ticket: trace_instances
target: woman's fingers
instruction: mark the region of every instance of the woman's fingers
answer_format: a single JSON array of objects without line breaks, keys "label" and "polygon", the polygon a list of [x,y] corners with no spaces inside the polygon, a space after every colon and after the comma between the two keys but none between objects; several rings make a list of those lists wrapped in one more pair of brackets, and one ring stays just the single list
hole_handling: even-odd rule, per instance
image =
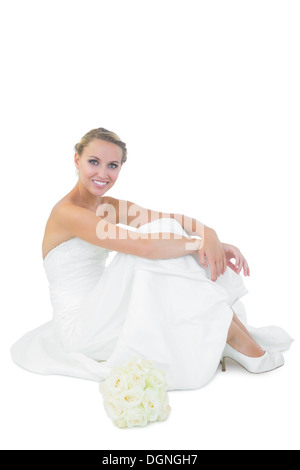
[{"label": "woman's fingers", "polygon": [[203,247],[198,250],[199,261],[202,266],[209,267],[211,272],[211,277],[212,281],[216,281],[219,277],[225,273],[227,268],[227,259],[226,252],[224,248],[224,245],[220,243],[218,238],[217,238],[212,231],[212,235],[206,239],[206,243]]},{"label": "woman's fingers", "polygon": [[218,277],[217,274],[217,267],[215,263],[216,262],[211,262],[210,264],[209,262],[211,273],[211,279],[214,283],[216,281]]},{"label": "woman's fingers", "polygon": [[227,266],[229,267],[238,274],[240,274],[243,268],[244,270],[244,275],[246,276],[250,276],[250,270],[247,262],[243,257],[242,259],[238,259],[236,260],[236,264],[234,264],[229,260],[227,260]]},{"label": "woman's fingers", "polygon": [[223,266],[222,275],[224,275],[226,271],[227,267],[227,261],[226,256],[224,256],[223,261]]},{"label": "woman's fingers", "polygon": [[212,273],[212,280],[215,281],[222,275],[226,272],[227,266],[227,260],[226,256],[225,251],[224,251],[220,258],[216,260],[214,259],[212,259],[213,268]]},{"label": "woman's fingers", "polygon": [[245,263],[244,272],[246,276],[250,276],[250,270],[247,262],[245,259]]},{"label": "woman's fingers", "polygon": [[244,275],[246,276],[250,274],[249,269],[248,263],[247,262],[243,255],[241,255],[240,259],[237,260],[237,272],[239,275],[243,268],[244,270]]},{"label": "woman's fingers", "polygon": [[200,262],[202,266],[208,267],[206,262],[204,250],[202,249],[198,251],[199,259]]},{"label": "woman's fingers", "polygon": [[236,273],[239,274],[240,274],[241,271],[243,266],[242,260],[239,258],[237,258],[235,266],[236,270]]},{"label": "woman's fingers", "polygon": [[223,273],[224,266],[223,263],[223,259],[216,261],[213,259],[208,259],[209,264],[211,273],[211,280],[215,282]]},{"label": "woman's fingers", "polygon": [[[207,269],[209,266],[211,273],[211,279],[212,281],[216,281],[220,275],[224,273],[224,264],[223,260],[216,262],[215,258],[207,257],[207,263],[205,258],[205,254],[199,250],[198,255],[199,253],[199,260],[202,266],[206,267]],[[226,271],[227,265],[227,259],[225,269]]]},{"label": "woman's fingers", "polygon": [[234,265],[229,259],[227,262],[228,267],[229,267],[233,270],[235,271],[236,269],[236,265]]}]

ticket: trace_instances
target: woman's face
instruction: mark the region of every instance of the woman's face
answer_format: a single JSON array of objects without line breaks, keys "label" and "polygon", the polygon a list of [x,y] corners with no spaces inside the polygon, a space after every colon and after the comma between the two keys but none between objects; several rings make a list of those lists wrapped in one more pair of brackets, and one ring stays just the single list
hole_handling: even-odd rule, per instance
[{"label": "woman's face", "polygon": [[95,138],[89,145],[85,147],[81,157],[76,153],[74,158],[75,164],[79,172],[79,180],[89,192],[96,196],[103,196],[115,183],[121,169],[122,149],[114,143],[103,141]]}]

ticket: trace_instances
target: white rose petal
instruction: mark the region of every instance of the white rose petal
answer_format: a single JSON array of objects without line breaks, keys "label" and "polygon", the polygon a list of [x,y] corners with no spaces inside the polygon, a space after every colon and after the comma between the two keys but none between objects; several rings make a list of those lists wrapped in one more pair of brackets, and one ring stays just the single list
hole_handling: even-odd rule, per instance
[{"label": "white rose petal", "polygon": [[114,369],[109,377],[106,378],[104,382],[100,384],[100,389],[104,397],[109,397],[113,394],[123,394],[128,388],[127,374],[125,373],[120,369]]},{"label": "white rose petal", "polygon": [[145,388],[146,384],[146,373],[143,371],[139,369],[132,369],[128,374],[127,381],[128,379],[128,387],[130,388],[137,387],[137,386],[143,389]]},{"label": "white rose petal", "polygon": [[147,387],[144,393],[143,400],[142,402],[146,412],[149,421],[152,422],[156,421],[158,417],[161,410],[161,403],[160,392],[151,387]]},{"label": "white rose petal", "polygon": [[123,369],[124,370],[127,372],[129,372],[133,370],[140,369],[139,365],[140,361],[140,358],[136,357],[135,357],[126,363],[126,364]]},{"label": "white rose petal", "polygon": [[143,426],[147,425],[148,421],[146,412],[142,405],[138,407],[126,410],[126,414],[125,419],[127,423],[127,427],[142,426]]},{"label": "white rose petal", "polygon": [[168,417],[170,413],[171,409],[172,408],[168,405],[164,408],[163,408],[158,416],[157,421],[161,422],[166,420]]},{"label": "white rose petal", "polygon": [[121,419],[116,419],[114,422],[114,424],[120,428],[127,428],[128,426],[126,418],[119,418]]},{"label": "white rose petal", "polygon": [[120,400],[104,400],[104,407],[109,417],[113,420],[119,419],[125,416],[125,413],[126,409],[123,402]]},{"label": "white rose petal", "polygon": [[136,388],[131,388],[126,391],[122,396],[120,399],[122,403],[122,405],[125,409],[134,408],[138,406],[142,403],[143,397],[144,392],[142,388],[138,387],[134,387]]},{"label": "white rose petal", "polygon": [[154,368],[150,370],[147,374],[146,381],[149,386],[160,390],[166,390],[167,386],[167,382],[166,379],[165,374],[162,370]]},{"label": "white rose petal", "polygon": [[166,392],[163,392],[161,396],[161,410],[158,416],[158,421],[162,421],[166,420],[171,410],[171,408],[169,404],[169,398]]},{"label": "white rose petal", "polygon": [[143,359],[139,357],[134,357],[127,363],[124,369],[127,372],[138,369],[141,370],[146,371],[150,369],[155,366],[154,362],[149,360]]},{"label": "white rose petal", "polygon": [[142,359],[140,363],[142,369],[144,370],[148,370],[155,367],[155,365],[154,361],[149,360],[145,359]]}]

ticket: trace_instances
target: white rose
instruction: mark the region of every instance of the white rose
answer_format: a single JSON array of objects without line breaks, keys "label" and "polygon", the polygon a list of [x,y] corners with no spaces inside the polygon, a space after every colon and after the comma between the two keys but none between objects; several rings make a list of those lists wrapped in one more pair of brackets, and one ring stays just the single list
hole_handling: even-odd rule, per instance
[{"label": "white rose", "polygon": [[127,372],[131,372],[133,370],[140,369],[139,365],[140,361],[140,359],[139,357],[135,357],[133,358],[125,364],[123,370],[125,370]]},{"label": "white rose", "polygon": [[141,359],[140,364],[141,368],[146,371],[150,369],[155,367],[155,362],[151,360],[145,359]]},{"label": "white rose", "polygon": [[122,405],[126,410],[132,408],[139,406],[142,402],[144,393],[144,390],[140,387],[136,386],[138,387],[129,388],[126,392],[124,392],[120,398]]},{"label": "white rose", "polygon": [[167,389],[167,383],[166,379],[165,374],[162,370],[154,368],[147,373],[146,381],[148,386],[162,391]]},{"label": "white rose", "polygon": [[105,380],[105,381],[100,384],[100,390],[102,393],[104,398],[111,398],[117,395],[121,395],[128,389],[128,385],[127,374],[121,369],[115,368],[111,373]]},{"label": "white rose", "polygon": [[104,407],[109,417],[113,420],[124,418],[126,410],[126,407],[123,401],[118,399],[112,400],[114,399],[109,399],[111,400],[104,400]]},{"label": "white rose", "polygon": [[171,408],[169,404],[169,398],[167,392],[162,392],[161,395],[161,410],[158,416],[158,421],[162,421],[166,420],[171,410]]},{"label": "white rose", "polygon": [[137,369],[133,369],[129,372],[127,377],[128,383],[128,387],[130,388],[139,387],[143,389],[145,388],[146,384],[146,373],[138,368]]},{"label": "white rose", "polygon": [[152,422],[156,421],[158,417],[161,410],[161,401],[160,392],[151,387],[147,387],[145,391],[144,390],[144,394],[142,402],[146,412],[148,420]]},{"label": "white rose", "polygon": [[121,426],[124,425],[124,421],[126,422],[128,428],[129,427],[130,428],[136,426],[146,426],[148,422],[147,415],[145,409],[140,405],[139,407],[133,408],[127,410],[126,413],[124,420],[120,420],[115,421],[115,424],[119,426],[121,423]]},{"label": "white rose", "polygon": [[128,362],[124,368],[125,371],[128,372],[139,369],[141,371],[146,371],[154,367],[154,362],[146,359],[143,359],[139,357],[134,357]]},{"label": "white rose", "polygon": [[119,418],[121,419],[116,419],[114,422],[114,424],[120,428],[126,428],[128,427],[126,418]]},{"label": "white rose", "polygon": [[163,408],[158,416],[157,421],[161,422],[166,420],[168,417],[170,413],[171,409],[170,405],[168,405],[164,408]]}]

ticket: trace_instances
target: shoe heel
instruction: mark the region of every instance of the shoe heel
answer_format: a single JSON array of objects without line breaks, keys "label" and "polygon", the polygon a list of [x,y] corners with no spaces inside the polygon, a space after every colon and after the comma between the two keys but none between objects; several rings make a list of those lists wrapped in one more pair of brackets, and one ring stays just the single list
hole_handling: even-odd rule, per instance
[{"label": "shoe heel", "polygon": [[226,372],[226,366],[225,357],[223,357],[221,361],[222,371],[222,372]]}]

